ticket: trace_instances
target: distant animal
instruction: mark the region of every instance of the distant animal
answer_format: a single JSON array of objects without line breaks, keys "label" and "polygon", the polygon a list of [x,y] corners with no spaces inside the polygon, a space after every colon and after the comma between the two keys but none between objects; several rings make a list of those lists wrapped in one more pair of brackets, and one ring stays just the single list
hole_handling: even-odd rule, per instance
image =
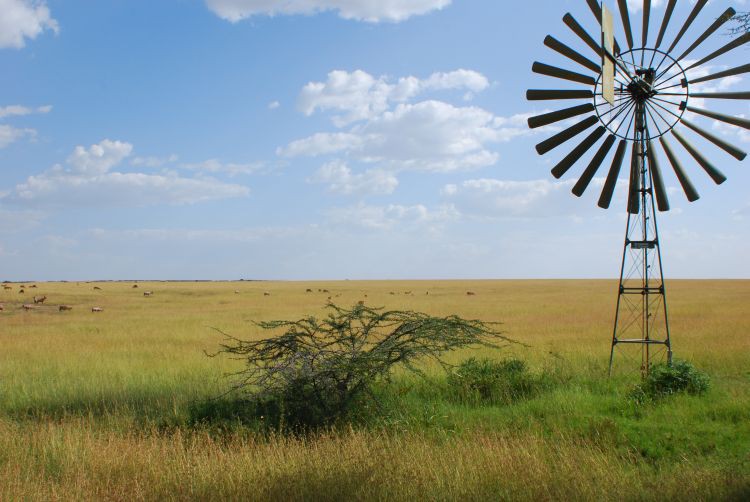
[{"label": "distant animal", "polygon": [[96,290],[101,290],[101,288],[97,286],[94,286],[93,289]]},{"label": "distant animal", "polygon": [[390,291],[392,292],[389,292],[390,295],[394,295],[397,293]]},{"label": "distant animal", "polygon": [[12,287],[7,285],[3,285],[3,289],[6,290],[11,290],[12,288]]},{"label": "distant animal", "polygon": [[35,308],[33,305],[27,304],[23,304],[22,307],[25,310],[31,310]]},{"label": "distant animal", "polygon": [[466,294],[468,296],[475,296],[476,294],[475,292],[471,291],[467,291]]},{"label": "distant animal", "polygon": [[103,308],[99,307],[92,307],[91,311],[94,312],[103,312]]},{"label": "distant animal", "polygon": [[325,289],[323,289],[322,292],[325,293],[329,293],[329,290]]},{"label": "distant animal", "polygon": [[139,285],[135,284],[131,287],[134,289],[139,287],[137,286]]},{"label": "distant animal", "polygon": [[429,291],[428,291],[424,294],[429,295]]},{"label": "distant animal", "polygon": [[306,293],[312,293],[313,291],[312,289],[308,288],[307,290],[306,288]]},{"label": "distant animal", "polygon": [[143,294],[144,297],[148,297],[152,296],[153,292],[151,291],[144,291]]},{"label": "distant animal", "polygon": [[20,289],[19,292],[19,294],[23,294],[25,293],[24,289]]},{"label": "distant animal", "polygon": [[267,292],[267,291],[263,293],[265,297],[266,296],[270,296],[270,292]]},{"label": "distant animal", "polygon": [[1,303],[0,305],[0,311],[3,311],[4,309],[4,307]]},{"label": "distant animal", "polygon": [[41,296],[39,297],[35,296],[34,295],[33,300],[35,304],[44,303],[44,301],[48,298],[45,296]]},{"label": "distant animal", "polygon": [[31,288],[37,288],[37,285],[30,285],[32,286],[28,286]]},{"label": "distant animal", "polygon": [[68,311],[72,310],[73,307],[68,305],[59,305],[59,311]]},{"label": "distant animal", "polygon": [[234,292],[235,294],[239,294],[241,292],[239,290],[235,290]]},{"label": "distant animal", "polygon": [[411,295],[412,293],[412,291],[407,291],[403,294],[407,295]]},{"label": "distant animal", "polygon": [[362,306],[366,303],[364,301],[358,301],[358,305]]}]

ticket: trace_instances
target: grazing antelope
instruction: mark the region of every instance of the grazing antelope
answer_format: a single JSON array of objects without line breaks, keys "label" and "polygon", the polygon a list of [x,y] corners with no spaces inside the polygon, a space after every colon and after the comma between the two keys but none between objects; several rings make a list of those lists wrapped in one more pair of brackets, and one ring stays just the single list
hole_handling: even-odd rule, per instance
[{"label": "grazing antelope", "polygon": [[103,312],[103,308],[99,307],[92,307],[91,311],[94,312]]},{"label": "grazing antelope", "polygon": [[59,311],[68,311],[72,310],[73,307],[68,305],[59,305]]},{"label": "grazing antelope", "polygon": [[19,294],[24,294],[25,292],[25,290],[24,289],[20,289],[19,292]]},{"label": "grazing antelope", "polygon": [[307,290],[306,288],[306,293],[312,293],[313,291],[312,289],[308,288]]},{"label": "grazing antelope", "polygon": [[239,294],[241,292],[239,290],[235,290],[234,292],[235,294]]},{"label": "grazing antelope", "polygon": [[137,286],[139,285],[135,284],[131,287],[134,289],[139,287]]},{"label": "grazing antelope", "polygon": [[22,307],[25,310],[31,310],[35,308],[33,305],[27,304],[23,304]]},{"label": "grazing antelope", "polygon": [[322,292],[325,293],[329,293],[329,290],[325,289],[323,289]]},{"label": "grazing antelope", "polygon": [[476,295],[476,293],[472,291],[467,291],[466,294],[468,296],[472,296]]},{"label": "grazing antelope", "polygon": [[37,288],[37,285],[32,285],[30,286],[28,287],[30,288]]},{"label": "grazing antelope", "polygon": [[148,297],[152,296],[153,292],[151,291],[144,291],[143,294],[144,297]]},{"label": "grazing antelope", "polygon": [[44,303],[44,300],[45,302],[47,298],[48,297],[44,296],[39,297],[35,296],[34,295],[33,300],[35,304]]},{"label": "grazing antelope", "polygon": [[95,286],[94,285],[93,290],[101,290],[101,288],[97,286]]},{"label": "grazing antelope", "polygon": [[266,296],[270,296],[270,292],[267,292],[267,291],[263,293],[265,297]]},{"label": "grazing antelope", "polygon": [[3,289],[6,290],[12,290],[12,287],[7,285],[3,285]]}]

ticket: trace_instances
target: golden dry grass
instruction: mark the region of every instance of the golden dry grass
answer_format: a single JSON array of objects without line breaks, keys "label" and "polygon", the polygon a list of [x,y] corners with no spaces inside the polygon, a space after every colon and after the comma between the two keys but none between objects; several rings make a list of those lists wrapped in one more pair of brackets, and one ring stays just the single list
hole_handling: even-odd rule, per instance
[{"label": "golden dry grass", "polygon": [[[0,453],[0,500],[323,499],[602,499],[739,498],[748,495],[748,470],[750,445],[725,446],[727,433],[742,441],[750,436],[750,413],[741,410],[750,403],[750,315],[750,281],[672,281],[668,283],[673,342],[676,356],[692,360],[712,375],[715,390],[708,405],[686,399],[677,413],[664,408],[650,412],[649,420],[673,422],[663,434],[680,434],[680,428],[696,427],[696,434],[717,435],[713,451],[683,454],[655,464],[629,448],[614,446],[647,430],[637,417],[611,426],[609,417],[585,414],[619,413],[620,398],[603,395],[593,406],[585,388],[603,383],[610,341],[616,281],[343,281],[339,282],[248,282],[182,283],[140,282],[135,290],[130,283],[38,283],[35,289],[0,291]],[[513,348],[492,357],[515,353],[538,367],[561,359],[576,376],[571,384],[585,391],[563,389],[540,400],[503,410],[464,410],[446,420],[459,424],[448,426],[348,430],[298,439],[234,433],[217,435],[209,430],[181,427],[189,404],[219,394],[228,384],[221,375],[237,366],[233,361],[206,358],[204,351],[215,351],[222,337],[212,327],[242,338],[261,336],[250,320],[291,319],[322,312],[328,298],[341,306],[363,301],[369,305],[502,322],[505,334],[530,346]],[[26,312],[20,307],[35,295],[48,295],[45,305]],[[615,428],[613,444],[596,438]],[[582,427],[565,421],[578,410],[577,422],[591,421]],[[71,312],[58,312],[59,303],[74,306]],[[105,309],[92,314],[93,305]]]}]

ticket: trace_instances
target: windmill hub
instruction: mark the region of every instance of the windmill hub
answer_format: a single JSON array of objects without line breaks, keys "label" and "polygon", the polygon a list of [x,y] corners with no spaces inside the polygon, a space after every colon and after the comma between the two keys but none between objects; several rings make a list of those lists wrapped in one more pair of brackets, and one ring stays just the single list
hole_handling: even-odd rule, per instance
[{"label": "windmill hub", "polygon": [[658,94],[653,85],[656,75],[656,71],[653,67],[648,69],[640,69],[636,70],[636,78],[634,78],[628,86],[628,90],[635,101],[644,101]]}]

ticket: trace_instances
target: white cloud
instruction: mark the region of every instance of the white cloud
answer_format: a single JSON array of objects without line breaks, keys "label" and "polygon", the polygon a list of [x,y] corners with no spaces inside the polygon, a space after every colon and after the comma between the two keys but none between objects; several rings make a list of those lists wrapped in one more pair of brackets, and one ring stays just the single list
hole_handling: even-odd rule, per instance
[{"label": "white cloud", "polygon": [[[444,187],[442,193],[447,200],[454,204],[461,214],[483,218],[531,218],[564,217],[574,216],[597,209],[594,205],[580,200],[571,194],[571,189],[577,180],[556,181],[547,179],[524,181],[513,181],[493,179],[471,179],[458,184],[449,184]],[[587,192],[596,192],[597,198],[604,181],[602,178],[594,178]],[[627,184],[625,180],[619,180],[617,198],[622,201]]]},{"label": "white cloud", "polygon": [[133,148],[131,144],[107,139],[88,148],[78,146],[68,159],[69,169],[58,164],[38,175],[31,176],[2,199],[13,203],[37,207],[82,206],[121,206],[125,207],[164,204],[189,204],[204,201],[246,196],[250,191],[245,186],[224,183],[211,178],[185,178],[172,173],[157,175],[141,173],[124,173],[111,170],[129,156]]},{"label": "white cloud", "polygon": [[269,110],[273,110],[276,109],[280,107],[280,102],[278,101],[273,101],[268,104],[268,108]]},{"label": "white cloud", "polygon": [[303,14],[307,15],[325,11],[336,11],[341,18],[377,23],[383,21],[396,22],[405,20],[412,16],[425,14],[434,10],[438,10],[449,5],[452,0],[286,0],[282,1],[274,0],[206,0],[207,7],[221,18],[231,22],[237,22],[256,15],[288,15]]},{"label": "white cloud", "polygon": [[288,157],[310,156],[310,157],[360,149],[363,143],[363,139],[359,134],[345,133],[317,133],[307,138],[293,141],[285,147],[277,149],[277,154]]},{"label": "white cloud", "polygon": [[446,73],[434,73],[426,79],[422,80],[412,76],[400,78],[395,82],[384,76],[377,78],[361,70],[351,72],[336,70],[329,73],[326,82],[311,82],[304,86],[298,100],[298,108],[308,116],[318,111],[326,111],[331,110],[344,113],[332,117],[334,124],[340,128],[354,122],[372,118],[386,111],[392,103],[402,103],[422,93],[432,90],[448,90],[452,89],[467,90],[473,93],[479,92],[489,87],[489,81],[482,74],[470,70],[460,69]]},{"label": "white cloud", "polygon": [[35,108],[30,108],[25,106],[19,105],[11,105],[4,107],[0,107],[0,120],[6,117],[15,116],[23,116],[33,114],[44,114],[49,113],[52,109],[51,105],[42,106]]},{"label": "white cloud", "polygon": [[202,162],[189,164],[182,164],[179,168],[215,174],[221,173],[226,174],[232,177],[239,175],[247,175],[256,173],[264,168],[264,164],[260,162],[252,163],[224,163],[216,159],[210,159]]},{"label": "white cloud", "polygon": [[434,225],[447,222],[456,218],[457,214],[454,208],[449,205],[432,210],[420,204],[410,206],[393,204],[385,206],[374,206],[362,204],[350,207],[332,209],[327,212],[332,224],[376,230],[385,230],[398,229],[404,231],[410,231],[415,228],[423,228],[429,230],[434,230]]},{"label": "white cloud", "polygon": [[57,21],[51,17],[50,11],[44,0],[0,0],[0,48],[24,48],[27,39],[34,39],[45,30],[51,30],[56,33],[60,30]]},{"label": "white cloud", "polygon": [[328,184],[330,192],[344,195],[389,194],[393,193],[398,185],[398,180],[394,175],[386,171],[375,169],[367,170],[361,174],[355,174],[344,162],[336,160],[322,166],[309,181]]},{"label": "white cloud", "polygon": [[91,145],[88,149],[82,146],[77,146],[74,151],[68,159],[68,163],[73,166],[74,170],[79,173],[93,175],[105,173],[118,164],[125,158],[129,156],[133,149],[132,144],[106,139],[98,144]]},{"label": "white cloud", "polygon": [[169,164],[176,162],[178,160],[178,156],[175,153],[166,157],[157,157],[153,156],[145,157],[137,157],[133,158],[130,162],[131,165],[137,167],[142,167],[157,168]]},{"label": "white cloud", "polygon": [[8,125],[0,124],[0,149],[7,147],[10,144],[23,138],[32,138],[36,136],[36,130],[27,128],[21,129],[12,127]]}]

